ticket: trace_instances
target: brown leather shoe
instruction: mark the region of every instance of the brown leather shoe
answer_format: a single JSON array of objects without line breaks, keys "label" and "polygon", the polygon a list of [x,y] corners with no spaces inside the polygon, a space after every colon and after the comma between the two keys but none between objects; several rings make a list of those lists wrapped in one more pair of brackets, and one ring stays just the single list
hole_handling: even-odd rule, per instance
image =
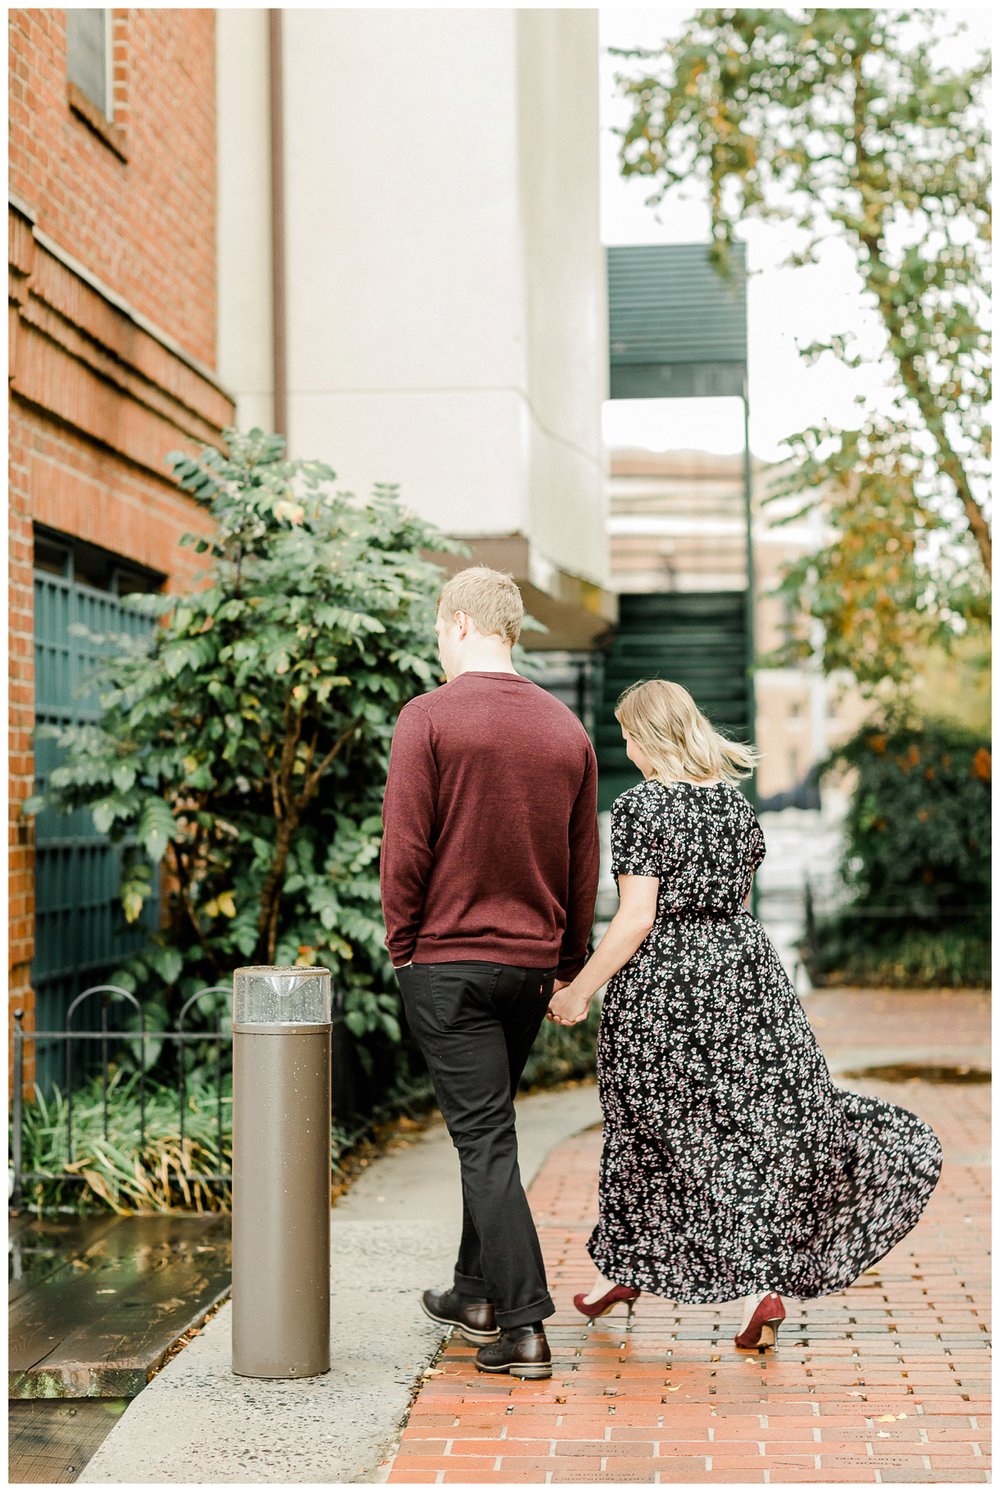
[{"label": "brown leather shoe", "polygon": [[421,1306],[426,1315],[439,1324],[456,1327],[467,1341],[473,1345],[496,1342],[500,1335],[500,1330],[496,1323],[494,1308],[490,1302],[468,1302],[453,1290],[439,1291],[425,1290],[421,1297]]},{"label": "brown leather shoe", "polygon": [[502,1331],[497,1341],[480,1349],[474,1359],[480,1371],[497,1373],[506,1372],[521,1379],[542,1379],[552,1377],[551,1354],[544,1330],[533,1330],[529,1325]]}]

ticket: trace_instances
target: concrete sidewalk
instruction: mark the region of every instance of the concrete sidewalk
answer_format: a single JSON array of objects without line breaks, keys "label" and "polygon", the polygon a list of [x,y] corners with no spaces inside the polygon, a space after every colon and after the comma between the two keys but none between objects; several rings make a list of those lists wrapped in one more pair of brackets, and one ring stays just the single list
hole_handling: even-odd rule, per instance
[{"label": "concrete sidewalk", "polygon": [[[92,1483],[340,1483],[380,1479],[378,1468],[393,1446],[420,1378],[440,1348],[443,1331],[419,1312],[418,1295],[423,1288],[449,1285],[462,1221],[457,1157],[441,1122],[372,1163],[333,1209],[331,1286],[332,1346],[331,1372],[315,1378],[283,1381],[240,1378],[231,1372],[231,1304],[227,1303],[131,1404],[78,1480]],[[568,1137],[600,1122],[600,1110],[593,1085],[520,1098],[518,1105],[521,1169],[528,1185],[550,1151]]]}]

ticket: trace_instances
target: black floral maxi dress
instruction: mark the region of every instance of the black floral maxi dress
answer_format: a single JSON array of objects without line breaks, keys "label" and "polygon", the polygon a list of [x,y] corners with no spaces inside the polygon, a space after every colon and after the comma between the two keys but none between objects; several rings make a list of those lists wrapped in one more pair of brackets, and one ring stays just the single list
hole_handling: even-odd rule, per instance
[{"label": "black floral maxi dress", "polygon": [[771,1289],[803,1299],[844,1289],[915,1226],[939,1178],[943,1150],[929,1125],[904,1108],[836,1087],[792,984],[760,923],[742,904],[765,853],[764,836],[752,807],[741,791],[726,781],[706,786],[646,780],[620,795],[612,810],[613,872],[660,877],[656,922],[648,937],[607,986],[597,1045],[598,1083],[604,1118],[599,1220],[587,1247],[602,1275],[687,1304],[727,1301]]}]

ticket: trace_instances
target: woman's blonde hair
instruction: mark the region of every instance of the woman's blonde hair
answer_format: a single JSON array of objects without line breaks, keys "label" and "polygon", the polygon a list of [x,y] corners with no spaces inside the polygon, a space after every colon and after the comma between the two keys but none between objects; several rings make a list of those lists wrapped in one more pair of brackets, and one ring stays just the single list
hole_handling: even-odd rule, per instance
[{"label": "woman's blonde hair", "polygon": [[648,759],[656,777],[661,780],[722,778],[733,783],[752,774],[760,757],[755,747],[730,740],[713,727],[684,686],[672,681],[653,679],[634,684],[620,696],[614,716]]},{"label": "woman's blonde hair", "polygon": [[473,619],[480,632],[486,636],[497,635],[512,645],[517,643],[523,622],[524,608],[520,591],[511,574],[497,571],[485,566],[473,566],[459,571],[447,580],[438,597],[438,609],[450,619],[455,611],[464,611]]}]

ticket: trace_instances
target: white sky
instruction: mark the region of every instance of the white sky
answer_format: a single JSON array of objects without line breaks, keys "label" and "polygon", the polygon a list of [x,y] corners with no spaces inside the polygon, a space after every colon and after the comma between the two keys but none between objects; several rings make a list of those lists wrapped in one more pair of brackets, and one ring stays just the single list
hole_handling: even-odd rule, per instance
[{"label": "white sky", "polygon": [[[748,339],[751,447],[755,455],[771,460],[782,457],[781,438],[825,418],[846,428],[857,427],[861,410],[852,402],[856,393],[877,399],[882,376],[876,369],[845,370],[828,357],[809,369],[797,354],[797,346],[821,339],[829,332],[854,330],[864,324],[853,254],[832,244],[823,265],[792,269],[773,268],[789,252],[785,226],[750,221],[737,231],[745,241],[751,278],[748,290]],[[610,131],[627,123],[629,106],[617,96],[613,75],[632,66],[626,59],[607,57],[607,47],[656,46],[679,33],[693,9],[649,8],[600,10],[602,239],[606,245],[707,242],[710,236],[707,204],[702,195],[691,201],[696,188],[676,189],[655,209],[644,204],[653,187],[649,178],[621,178],[617,161],[617,139]],[[608,401],[603,412],[607,446],[635,445],[652,449],[699,448],[719,454],[743,449],[743,403],[736,398]],[[953,67],[979,51],[989,38],[989,10],[938,6],[952,19],[969,23],[968,35],[941,46],[939,55]]]}]

